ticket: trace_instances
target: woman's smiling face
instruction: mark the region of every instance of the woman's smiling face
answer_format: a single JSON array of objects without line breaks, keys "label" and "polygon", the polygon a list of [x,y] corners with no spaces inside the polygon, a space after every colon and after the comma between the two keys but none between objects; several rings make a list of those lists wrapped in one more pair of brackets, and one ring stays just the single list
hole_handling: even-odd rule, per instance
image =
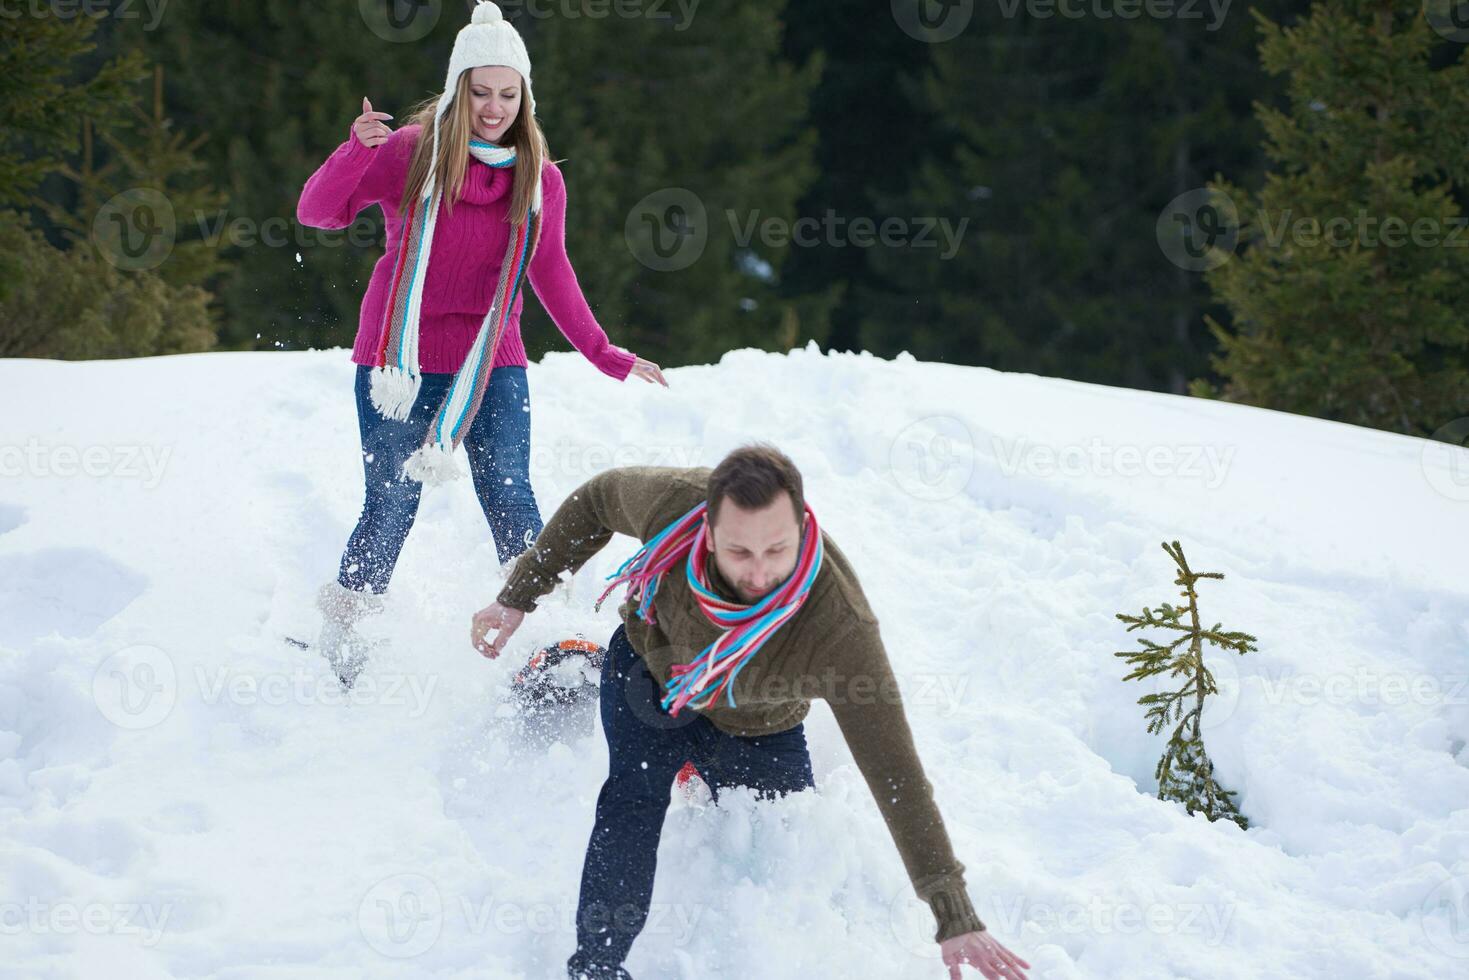
[{"label": "woman's smiling face", "polygon": [[520,113],[523,95],[521,76],[516,69],[506,66],[483,66],[470,70],[469,90],[472,126],[475,136],[483,140],[499,143]]}]

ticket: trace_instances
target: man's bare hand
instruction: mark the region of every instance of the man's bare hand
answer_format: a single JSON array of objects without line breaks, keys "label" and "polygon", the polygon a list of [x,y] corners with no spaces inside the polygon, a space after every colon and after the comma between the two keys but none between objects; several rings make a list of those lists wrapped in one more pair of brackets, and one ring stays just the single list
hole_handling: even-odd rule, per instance
[{"label": "man's bare hand", "polygon": [[1029,964],[1015,955],[995,939],[988,930],[964,933],[944,941],[940,944],[943,961],[948,968],[950,980],[961,980],[961,965],[966,963],[976,967],[987,980],[1025,980],[1024,969],[1029,969]]},{"label": "man's bare hand", "polygon": [[[472,646],[484,657],[494,659],[503,651],[506,643],[524,620],[526,612],[504,606],[496,602],[474,614],[471,631]],[[494,641],[487,641],[487,635],[492,630],[498,630]]]}]

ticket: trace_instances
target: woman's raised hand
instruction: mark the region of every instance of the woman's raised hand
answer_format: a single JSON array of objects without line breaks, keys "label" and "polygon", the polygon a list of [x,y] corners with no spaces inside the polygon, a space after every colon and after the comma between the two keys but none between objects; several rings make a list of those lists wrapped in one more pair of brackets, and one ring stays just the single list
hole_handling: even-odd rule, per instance
[{"label": "woman's raised hand", "polygon": [[368,147],[375,147],[387,140],[392,131],[382,120],[394,118],[391,114],[374,111],[368,98],[364,96],[362,103],[363,112],[354,120],[353,130],[358,140]]}]

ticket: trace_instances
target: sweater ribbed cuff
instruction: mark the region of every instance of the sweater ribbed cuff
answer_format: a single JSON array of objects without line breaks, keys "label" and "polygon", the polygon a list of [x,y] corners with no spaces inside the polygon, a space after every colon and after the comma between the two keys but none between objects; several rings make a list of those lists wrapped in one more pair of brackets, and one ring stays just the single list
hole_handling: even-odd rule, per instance
[{"label": "sweater ribbed cuff", "polygon": [[598,366],[600,370],[617,380],[621,381],[626,380],[637,360],[635,355],[615,345],[609,345],[608,349]]},{"label": "sweater ribbed cuff", "polygon": [[349,130],[347,142],[348,148],[347,159],[352,160],[360,160],[365,161],[371,158],[377,148],[369,147],[358,138],[354,130]]},{"label": "sweater ribbed cuff", "polygon": [[925,895],[937,923],[936,942],[941,942],[969,932],[983,931],[987,928],[977,915],[962,882]]},{"label": "sweater ribbed cuff", "polygon": [[500,605],[528,613],[534,612],[537,607],[536,600],[543,596],[553,587],[555,583],[544,583],[541,577],[527,567],[525,563],[517,561],[508,575],[496,600]]}]

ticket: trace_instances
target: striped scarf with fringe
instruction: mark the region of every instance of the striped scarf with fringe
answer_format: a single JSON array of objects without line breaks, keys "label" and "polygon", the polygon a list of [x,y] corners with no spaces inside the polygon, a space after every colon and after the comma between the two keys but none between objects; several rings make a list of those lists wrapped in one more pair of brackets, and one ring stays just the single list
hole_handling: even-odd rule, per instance
[{"label": "striped scarf with fringe", "polygon": [[611,576],[612,582],[597,601],[597,608],[619,584],[628,583],[627,600],[637,602],[636,615],[654,625],[654,596],[665,574],[682,558],[692,594],[706,618],[724,632],[688,664],[673,665],[662,705],[674,718],[687,704],[700,710],[724,694],[730,707],[735,707],[733,680],[767,640],[802,607],[820,570],[824,553],[821,532],[809,503],[805,507],[805,525],[795,568],[779,586],[752,605],[727,600],[714,593],[707,576],[707,502],[702,502],[655,535]]},{"label": "striped scarf with fringe", "polygon": [[[403,476],[429,484],[441,483],[462,474],[453,459],[453,451],[460,444],[484,398],[495,354],[539,235],[542,203],[541,182],[537,175],[528,221],[512,228],[493,299],[474,340],[428,430],[424,442],[404,463]],[[420,389],[419,326],[424,287],[441,198],[440,189],[435,186],[435,158],[421,196],[409,204],[392,279],[370,392],[372,403],[383,417],[407,421]],[[515,168],[517,150],[471,137],[467,148],[472,157],[498,169]],[[437,131],[433,156],[437,158]]]}]

